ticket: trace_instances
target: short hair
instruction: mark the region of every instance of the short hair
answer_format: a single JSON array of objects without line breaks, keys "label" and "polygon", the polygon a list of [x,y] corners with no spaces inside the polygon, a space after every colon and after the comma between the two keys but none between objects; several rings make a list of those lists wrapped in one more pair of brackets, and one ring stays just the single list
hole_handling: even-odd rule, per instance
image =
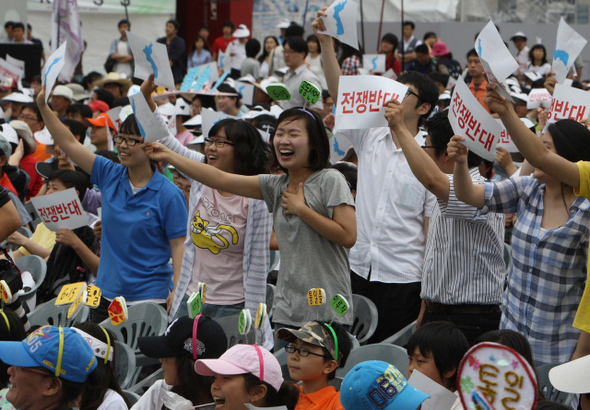
[{"label": "short hair", "polygon": [[357,190],[358,171],[358,167],[354,164],[350,162],[344,161],[339,161],[332,165],[332,168],[336,169],[343,174],[352,192]]},{"label": "short hair", "polygon": [[27,23],[27,30],[30,30],[28,31],[32,30],[32,27],[30,23]]},{"label": "short hair", "polygon": [[10,27],[11,29],[14,24],[14,22],[12,21],[6,21],[4,25],[5,30],[6,29]]},{"label": "short hair", "polygon": [[557,154],[571,162],[590,161],[590,131],[583,125],[574,120],[569,119],[565,119],[551,124],[546,128],[553,140],[553,143]]},{"label": "short hair", "polygon": [[318,53],[321,53],[321,46],[320,42],[318,38],[315,34],[311,34],[313,35],[308,36],[306,40],[306,42],[308,42],[312,41],[316,43],[318,48]]},{"label": "short hair", "polygon": [[[454,133],[448,117],[448,109],[435,114],[425,122],[426,128],[431,138],[431,142],[434,147],[434,152],[436,157],[439,157],[445,153],[448,144]],[[468,167],[471,168],[478,166],[481,162],[481,158],[470,149],[468,152]]]},{"label": "short hair", "polygon": [[260,42],[256,39],[255,38],[251,38],[245,43],[246,56],[250,58],[255,58],[258,53],[260,52],[261,46]]},{"label": "short hair", "polygon": [[89,183],[88,179],[79,172],[69,169],[58,169],[51,172],[47,180],[50,181],[58,179],[67,189],[71,188],[75,188],[78,192],[79,201],[83,201],[86,191],[88,187]]},{"label": "short hair", "polygon": [[226,83],[222,83],[217,89],[219,92],[224,93],[232,93],[237,95],[235,96],[226,96],[229,98],[235,98],[236,100],[236,104],[239,108],[240,104],[241,96],[235,88]]},{"label": "short hair", "polygon": [[418,348],[422,356],[432,358],[441,377],[443,380],[445,373],[455,369],[455,372],[449,379],[451,386],[455,386],[459,368],[462,359],[470,347],[468,340],[459,328],[451,322],[435,321],[422,325],[410,338],[406,347],[409,356],[413,355],[416,347]]},{"label": "short hair", "polygon": [[25,109],[28,109],[34,112],[37,121],[42,122],[43,120],[40,110],[36,102],[30,102],[32,103],[27,103],[22,107],[21,112]]},{"label": "short hair", "polygon": [[469,57],[475,57],[479,58],[479,56],[474,48],[467,52],[466,58],[469,59]]},{"label": "short hair", "polygon": [[169,19],[166,23],[167,24],[172,24],[175,28],[175,30],[179,30],[180,26],[180,24],[177,20],[173,19]]},{"label": "short hair", "polygon": [[92,83],[96,81],[98,79],[103,77],[104,76],[100,73],[96,71],[92,71],[82,78],[82,83],[87,90],[88,88],[88,83]]},{"label": "short hair", "polygon": [[304,28],[296,23],[292,22],[289,26],[285,31],[285,38],[290,37],[299,37],[303,38],[305,32]]},{"label": "short hair", "polygon": [[75,104],[70,104],[66,111],[66,114],[77,114],[79,113],[82,117],[83,119],[88,118],[92,118],[92,110],[88,105],[80,103],[73,103]]},{"label": "short hair", "polygon": [[23,30],[24,32],[25,28],[25,27],[23,23],[21,22],[16,22],[12,24],[12,30],[19,28]]},{"label": "short hair", "polygon": [[210,31],[209,27],[206,25],[201,25],[200,27],[199,25],[198,31],[200,31],[204,29],[208,31]]},{"label": "short hair", "polygon": [[109,91],[105,89],[101,88],[96,88],[92,91],[97,94],[97,99],[106,103],[109,107],[111,109],[115,98],[113,94]]},{"label": "short hair", "polygon": [[227,139],[233,143],[234,153],[235,173],[242,175],[257,175],[269,172],[270,147],[262,138],[258,130],[252,125],[242,120],[230,119],[225,119],[218,122],[210,129],[208,137],[214,137],[220,129],[223,129]]},{"label": "short hair", "polygon": [[412,21],[407,20],[403,22],[403,26],[410,26],[412,29],[413,31],[415,28],[415,23]]},{"label": "short hair", "polygon": [[437,37],[436,33],[429,31],[431,32],[426,32],[423,37],[424,42],[426,39],[427,41],[427,39],[432,37],[437,38]]},{"label": "short hair", "polygon": [[120,127],[119,133],[123,134],[132,135],[141,138],[142,136],[137,122],[134,114],[129,114]]},{"label": "short hair", "polygon": [[87,128],[84,124],[79,121],[71,119],[65,119],[61,122],[68,127],[71,133],[78,137],[81,144],[84,144]]},{"label": "short hair", "polygon": [[414,86],[417,90],[420,97],[416,105],[416,109],[423,103],[428,103],[431,105],[429,111],[420,117],[420,125],[422,125],[430,115],[437,103],[439,98],[439,90],[434,81],[427,75],[414,71],[404,73],[398,77],[397,81],[403,84],[407,85],[409,84]]},{"label": "short hair", "polygon": [[119,107],[124,107],[131,104],[130,103],[129,97],[125,96],[126,97],[120,97],[114,100],[112,106],[112,108]]},{"label": "short hair", "polygon": [[307,42],[301,37],[288,37],[286,41],[286,45],[287,43],[291,49],[292,50],[298,53],[305,53],[306,57],[308,53],[308,49]]},{"label": "short hair", "polygon": [[424,54],[429,54],[429,50],[427,45],[425,44],[420,44],[415,48],[415,52],[417,53]]},{"label": "short hair", "polygon": [[226,21],[222,24],[222,28],[226,27],[230,27],[232,31],[233,31],[235,27],[233,23],[230,21]]},{"label": "short hair", "polygon": [[332,98],[332,97],[328,90],[322,90],[322,100],[324,103],[326,102],[328,98]]},{"label": "short hair", "polygon": [[[310,152],[308,162],[308,168],[314,172],[323,169],[327,167],[330,153],[330,147],[327,134],[326,129],[320,116],[315,110],[304,110],[301,108],[292,108],[282,112],[279,117],[277,123],[277,130],[282,122],[290,122],[301,119],[305,122],[305,127],[308,134]],[[287,173],[287,169],[280,166],[275,150],[272,148],[272,164],[271,169],[280,169]],[[273,143],[276,132],[270,137],[270,144],[273,148]]]},{"label": "short hair", "polygon": [[387,33],[382,37],[381,42],[386,42],[392,45],[393,45],[394,50],[398,48],[397,47],[399,43],[397,36],[392,33]]},{"label": "short hair", "polygon": [[[337,360],[338,364],[337,368],[342,368],[346,365],[346,362],[352,348],[352,342],[351,337],[341,324],[334,322],[329,324],[325,322],[321,322],[317,322],[326,329],[327,334],[333,337],[332,333],[327,326],[329,326],[333,329],[337,339],[339,361]],[[322,347],[324,355],[324,363],[334,359],[330,351],[324,347]],[[335,379],[337,369],[336,369],[328,375],[328,380],[332,380]]]},{"label": "short hair", "polygon": [[118,22],[118,28],[120,28],[122,24],[127,24],[129,30],[131,28],[131,24],[129,20],[125,19],[123,19]]}]

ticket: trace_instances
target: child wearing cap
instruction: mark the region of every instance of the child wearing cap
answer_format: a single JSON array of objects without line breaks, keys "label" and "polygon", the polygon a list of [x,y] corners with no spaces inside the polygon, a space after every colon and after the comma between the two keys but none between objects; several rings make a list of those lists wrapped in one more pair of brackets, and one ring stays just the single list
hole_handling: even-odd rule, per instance
[{"label": "child wearing cap", "polygon": [[225,333],[219,324],[208,317],[199,315],[194,320],[186,316],[178,318],[171,324],[163,335],[151,337],[139,337],[138,344],[140,351],[148,357],[159,358],[164,372],[164,380],[156,381],[132,408],[136,410],[161,410],[163,405],[163,396],[166,391],[170,391],[189,400],[195,405],[199,405],[213,402],[210,390],[213,379],[195,373],[194,367],[196,359],[216,359],[226,350],[227,340]]},{"label": "child wearing cap", "polygon": [[298,386],[300,393],[296,410],[318,410],[343,409],[340,400],[340,393],[332,386],[328,385],[329,381],[335,378],[336,369],[345,365],[352,346],[349,336],[342,326],[336,323],[330,324],[324,322],[310,321],[298,330],[282,328],[277,331],[277,338],[290,343],[284,348],[288,353],[288,365],[290,377],[294,380],[302,382]]},{"label": "child wearing cap", "polygon": [[[452,392],[456,392],[457,372],[461,361],[470,346],[465,336],[457,326],[450,322],[434,321],[421,326],[410,338],[406,346],[409,360],[408,367],[408,376],[410,377],[415,369]],[[452,409],[462,409],[460,400],[458,397]]]},{"label": "child wearing cap", "polygon": [[211,393],[216,405],[216,410],[246,410],[245,404],[248,403],[258,407],[286,406],[288,410],[294,410],[299,396],[298,390],[292,383],[284,382],[280,365],[275,357],[268,350],[256,345],[245,345],[239,344],[232,347],[218,359],[198,360],[195,364],[195,372],[205,376],[214,376],[215,380],[211,388]]},{"label": "child wearing cap", "polygon": [[350,370],[342,382],[340,400],[345,410],[378,410],[414,410],[419,409],[423,401],[430,396],[408,384],[407,380],[395,366],[382,361],[366,361],[357,365]]}]

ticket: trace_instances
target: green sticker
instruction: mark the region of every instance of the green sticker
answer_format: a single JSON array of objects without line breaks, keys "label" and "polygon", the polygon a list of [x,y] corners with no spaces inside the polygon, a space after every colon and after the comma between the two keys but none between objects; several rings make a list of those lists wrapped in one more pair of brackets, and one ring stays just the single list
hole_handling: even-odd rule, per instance
[{"label": "green sticker", "polygon": [[251,314],[249,310],[247,309],[242,309],[242,310],[239,316],[238,329],[240,334],[243,335],[247,334],[250,330],[252,322]]},{"label": "green sticker", "polygon": [[189,318],[194,319],[201,312],[202,304],[202,300],[200,292],[193,292],[187,302],[187,309],[189,313]]},{"label": "green sticker", "polygon": [[341,295],[340,294],[336,294],[330,301],[330,305],[335,311],[339,316],[344,316],[347,312],[349,308],[349,304],[345,298]]},{"label": "green sticker", "polygon": [[266,92],[272,99],[276,101],[287,100],[291,100],[291,95],[289,90],[284,84],[278,83],[274,83],[276,84],[271,84],[266,87]]},{"label": "green sticker", "polygon": [[321,90],[314,84],[307,80],[303,80],[300,85],[299,90],[300,95],[308,102],[312,105],[318,101],[321,96]]}]

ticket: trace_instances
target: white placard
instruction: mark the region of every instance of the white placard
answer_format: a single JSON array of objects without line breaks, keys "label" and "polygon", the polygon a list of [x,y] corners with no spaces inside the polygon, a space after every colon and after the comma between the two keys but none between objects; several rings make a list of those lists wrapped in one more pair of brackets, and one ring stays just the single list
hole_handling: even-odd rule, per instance
[{"label": "white placard", "polygon": [[117,132],[119,132],[121,126],[123,121],[121,120],[120,115],[120,114],[123,109],[123,107],[116,107],[106,112],[106,114],[110,119],[115,127]]},{"label": "white placard", "polygon": [[175,84],[170,65],[170,62],[167,50],[166,45],[152,41],[127,31],[128,42],[133,54],[135,67],[134,76],[141,79],[147,79],[150,74],[154,73],[154,84],[171,89],[175,89]]},{"label": "white placard", "polygon": [[363,68],[369,70],[373,71],[373,73],[384,73],[386,64],[386,56],[383,54],[363,54]]},{"label": "white placard", "polygon": [[501,83],[509,76],[519,68],[518,64],[504,43],[500,35],[492,21],[490,21],[480,33],[475,42],[475,49],[479,57],[489,82],[498,86],[496,91],[512,102],[514,102],[512,98]]},{"label": "white placard", "polygon": [[503,128],[496,121],[479,102],[466,85],[462,77],[459,77],[454,89],[448,116],[452,127],[455,134],[465,137],[463,144],[478,155],[483,158],[490,161],[494,161],[496,152],[495,148],[497,144]]},{"label": "white placard", "polygon": [[397,75],[393,70],[392,68],[389,68],[386,72],[382,74],[383,77],[388,78],[393,80],[397,80]]},{"label": "white placard", "polygon": [[0,78],[7,78],[14,79],[18,82],[21,80],[24,74],[23,70],[20,69],[14,65],[5,60],[0,57]]},{"label": "white placard", "polygon": [[171,116],[167,124],[168,131],[170,134],[175,136],[177,133],[176,116]]},{"label": "white placard", "polygon": [[326,30],[319,33],[329,35],[348,45],[358,50],[357,23],[358,7],[358,3],[351,0],[337,0],[330,5],[326,11],[327,17],[322,17]]},{"label": "white placard", "polygon": [[418,371],[413,369],[411,377],[408,380],[408,384],[429,395],[430,397],[423,402],[421,406],[421,410],[450,410],[455,402],[459,397],[439,384]]},{"label": "white placard", "polygon": [[583,90],[570,87],[560,84],[556,84],[550,106],[547,121],[547,125],[554,122],[564,119],[572,119],[579,122],[587,118],[590,113],[590,93]]},{"label": "white placard", "polygon": [[25,70],[25,61],[17,59],[7,54],[6,57],[6,61],[11,64],[15,66],[24,72]]},{"label": "white placard", "polygon": [[330,162],[333,164],[337,162],[342,160],[347,151],[352,147],[352,144],[344,134],[336,132],[330,140]]},{"label": "white placard", "polygon": [[219,70],[221,70],[225,72],[230,72],[231,70],[231,57],[225,55],[224,51],[219,50],[218,59],[217,57],[217,62]]},{"label": "white placard", "polygon": [[137,93],[129,97],[135,118],[139,128],[141,136],[145,139],[145,142],[154,142],[168,136],[168,131],[165,127],[156,117],[156,115],[161,115],[157,112],[153,113],[149,107],[142,93]]},{"label": "white placard", "polygon": [[566,78],[568,73],[574,62],[586,44],[587,40],[570,27],[565,21],[562,16],[557,31],[556,45],[552,65],[552,69],[555,73],[555,77],[558,83],[563,83]]},{"label": "white placard", "polygon": [[543,88],[533,89],[529,94],[527,104],[527,109],[529,110],[539,108],[539,107],[548,108],[550,107],[552,96],[547,90]]},{"label": "white placard", "polygon": [[500,119],[495,119],[502,128],[497,145],[497,147],[501,147],[510,153],[514,153],[519,152],[518,148],[517,148],[509,134],[507,130]]},{"label": "white placard", "polygon": [[405,97],[408,87],[393,80],[380,76],[370,76],[341,76],[339,80],[338,99],[335,122],[338,129],[359,129],[379,127],[388,127],[388,123],[384,116],[388,100],[397,99],[400,103]]},{"label": "white placard", "polygon": [[253,101],[255,89],[255,87],[253,84],[241,82],[239,81],[235,81],[235,88],[241,96],[241,102],[249,106],[253,105]]},{"label": "white placard", "polygon": [[210,129],[218,122],[224,119],[230,118],[238,120],[239,118],[220,112],[215,111],[209,108],[203,108],[201,112],[202,122],[201,128],[202,130],[202,134],[204,138],[208,138]]},{"label": "white placard", "polygon": [[88,225],[89,220],[83,208],[75,189],[71,188],[58,192],[52,194],[39,196],[30,198],[40,218],[48,229],[55,232],[60,228],[74,229]]},{"label": "white placard", "polygon": [[53,53],[45,63],[42,72],[42,82],[46,88],[45,102],[47,102],[52,91],[55,83],[58,76],[65,64],[65,53],[67,46],[67,40]]}]

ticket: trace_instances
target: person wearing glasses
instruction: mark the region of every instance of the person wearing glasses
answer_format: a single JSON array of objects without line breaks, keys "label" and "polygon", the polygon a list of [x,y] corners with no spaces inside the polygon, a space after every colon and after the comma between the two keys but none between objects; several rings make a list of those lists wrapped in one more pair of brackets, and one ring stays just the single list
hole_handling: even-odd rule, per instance
[{"label": "person wearing glasses", "polygon": [[352,348],[352,343],[349,335],[341,324],[310,321],[298,330],[282,328],[277,331],[277,338],[288,343],[285,347],[288,357],[288,368],[291,379],[301,383],[297,385],[300,391],[299,399],[297,405],[297,410],[343,410],[340,400],[340,393],[328,383],[335,378],[337,369],[345,366],[349,354]]},{"label": "person wearing glasses", "polygon": [[[107,307],[116,296],[123,296],[129,305],[142,301],[150,301],[171,307],[175,288],[180,274],[187,215],[185,199],[182,192],[152,166],[150,160],[140,146],[143,141],[134,114],[129,115],[120,127],[120,133],[113,137],[122,164],[117,164],[93,153],[81,144],[45,103],[45,90],[41,90],[37,101],[47,128],[62,150],[81,168],[91,176],[91,182],[101,188],[102,198],[101,262],[98,269],[96,285],[103,291],[100,304],[92,313],[92,322],[99,322],[108,317]],[[168,262],[172,257],[172,267]]]},{"label": "person wearing glasses", "polygon": [[[454,323],[462,330],[471,345],[479,335],[491,330],[497,330],[500,323],[502,295],[506,268],[503,257],[504,249],[504,215],[497,213],[482,214],[477,212],[477,208],[458,199],[453,176],[454,162],[447,152],[447,146],[454,133],[448,118],[448,110],[437,113],[426,122],[428,132],[424,147],[419,145],[404,124],[405,107],[395,99],[388,103],[385,115],[391,128],[391,133],[396,135],[414,175],[437,199],[431,216],[424,260],[421,297],[422,307],[417,326],[434,321],[446,321]],[[483,184],[486,180],[479,173],[480,157],[470,151],[468,159],[469,177],[474,184]]]},{"label": "person wearing glasses", "polygon": [[[184,254],[180,279],[170,314],[180,316],[188,315],[186,302],[192,293],[198,291],[199,282],[207,283],[206,302],[202,308],[203,314],[215,319],[237,314],[245,307],[255,316],[259,303],[266,303],[266,278],[270,262],[269,245],[272,228],[272,217],[263,201],[247,198],[211,188],[189,177],[191,188],[188,210],[187,233],[184,243]],[[262,139],[257,129],[244,121],[225,118],[214,125],[205,139],[205,155],[184,147],[172,134],[160,142],[173,151],[194,161],[206,163],[216,168],[230,173],[244,175],[256,175],[268,172],[268,164],[270,157],[270,148]],[[143,83],[141,89],[151,108],[156,109],[150,94],[155,87],[151,78]],[[269,322],[265,335],[272,341]]]},{"label": "person wearing glasses", "polygon": [[[398,140],[388,127],[380,127],[357,130],[341,130],[336,122],[333,132],[340,132],[351,142],[358,157],[358,180],[356,202],[358,237],[356,244],[350,251],[350,274],[353,293],[368,297],[376,304],[379,314],[377,330],[368,343],[380,342],[415,320],[419,315],[421,303],[420,296],[422,271],[428,222],[435,199],[412,173]],[[438,101],[439,93],[435,83],[428,77],[415,71],[398,76],[399,82],[408,86],[408,93],[403,101],[406,127],[417,140],[424,141],[420,127],[429,116]],[[341,72],[338,65],[331,37],[318,33],[325,29],[321,16],[326,16],[325,10],[320,10],[312,26],[321,43],[324,68],[330,94],[338,96],[338,85]],[[391,311],[396,311],[396,320],[391,320]]]},{"label": "person wearing glasses", "polygon": [[97,366],[97,361],[92,349],[82,336],[72,329],[46,325],[36,330],[21,341],[0,341],[0,360],[9,365],[8,371],[10,386],[5,398],[14,408],[21,410],[64,410],[70,408],[71,403],[81,395],[85,381],[96,384],[98,375],[94,371]]}]

